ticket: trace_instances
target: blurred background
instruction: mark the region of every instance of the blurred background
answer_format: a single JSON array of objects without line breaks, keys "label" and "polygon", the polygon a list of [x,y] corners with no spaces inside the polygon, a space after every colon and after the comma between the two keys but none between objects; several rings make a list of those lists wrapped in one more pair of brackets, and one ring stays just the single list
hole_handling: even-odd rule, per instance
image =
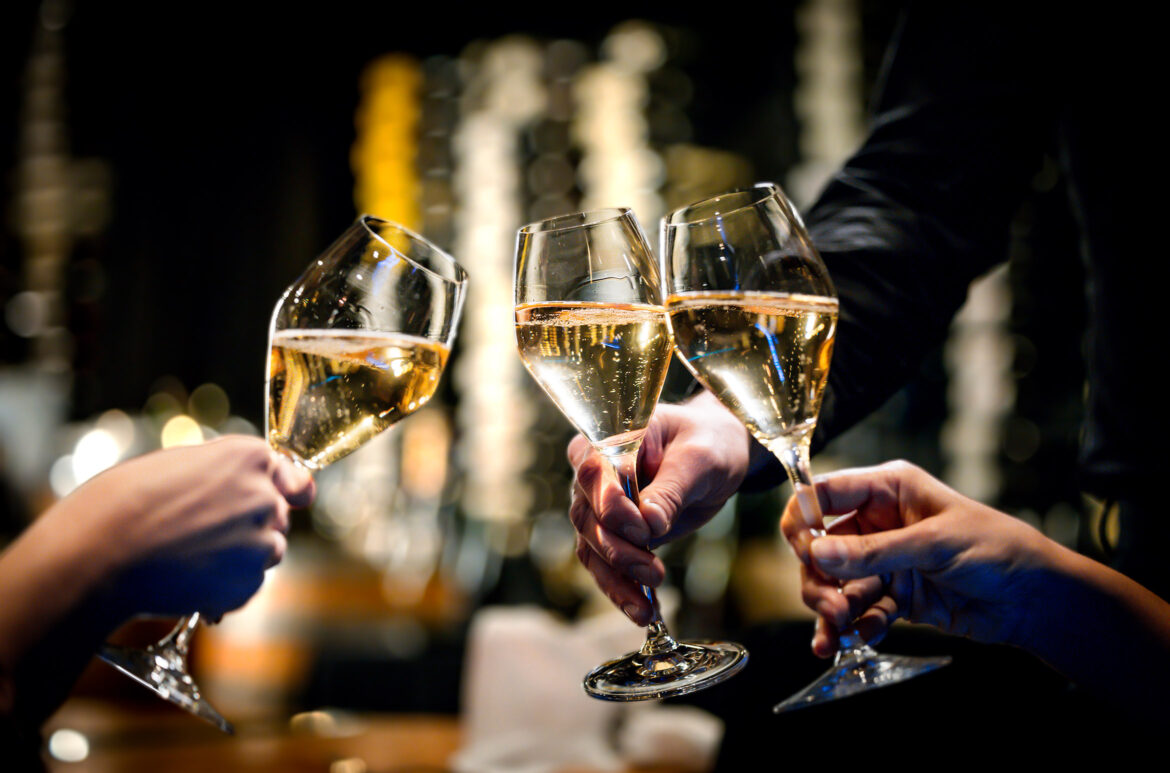
[{"label": "blurred background", "polygon": [[[600,206],[630,205],[655,243],[658,218],[671,207],[756,180],[778,181],[801,208],[810,205],[827,176],[861,142],[869,97],[900,3],[808,0],[699,12],[656,4],[599,5],[565,14],[521,6],[454,8],[339,0],[307,10],[215,0],[188,7],[23,0],[0,10],[0,309],[0,546],[82,481],[123,459],[152,449],[263,428],[263,378],[269,317],[278,294],[361,212],[403,222],[455,254],[473,277],[463,324],[439,399],[376,442],[319,475],[319,501],[296,517],[289,556],[249,606],[199,634],[195,675],[226,715],[318,719],[317,708],[457,716],[471,698],[466,669],[478,611],[525,604],[574,622],[608,609],[576,562],[566,513],[570,478],[563,450],[572,431],[522,370],[510,323],[514,229],[537,218]],[[913,383],[813,461],[817,471],[907,457],[966,493],[1025,518],[1059,541],[1074,544],[1085,504],[1070,477],[1081,411],[1080,311],[1083,286],[1063,183],[1053,163],[1039,168],[1013,233],[1013,262],[978,282],[945,345],[930,357]],[[678,598],[676,632],[714,637],[801,615],[795,567],[774,534],[785,491],[736,497],[704,531],[661,552]],[[73,723],[97,722],[106,705],[162,704],[101,665],[77,688],[86,708]],[[680,399],[690,382],[675,366],[664,399]],[[151,640],[159,630],[139,624],[120,635]],[[107,733],[107,746],[137,744]]]}]

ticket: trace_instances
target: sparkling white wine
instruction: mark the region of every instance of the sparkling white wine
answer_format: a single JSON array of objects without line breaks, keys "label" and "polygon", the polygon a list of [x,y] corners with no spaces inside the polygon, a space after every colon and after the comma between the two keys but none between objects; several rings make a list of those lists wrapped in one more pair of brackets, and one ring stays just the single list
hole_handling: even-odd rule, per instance
[{"label": "sparkling white wine", "polygon": [[273,334],[268,373],[268,440],[272,446],[289,451],[311,468],[316,470],[357,449],[363,443],[428,402],[435,392],[450,350],[442,344],[416,337],[376,331],[288,329]]},{"label": "sparkling white wine", "polygon": [[830,297],[754,292],[695,292],[670,296],[666,305],[680,357],[697,378],[734,413],[763,445],[776,453],[785,447],[808,442],[814,429],[830,364],[838,312],[838,300]]},{"label": "sparkling white wine", "polygon": [[672,344],[663,307],[648,305],[556,302],[521,305],[516,308],[516,332],[519,351],[526,367],[571,422],[597,447],[614,454],[637,448],[658,399],[668,367]]}]

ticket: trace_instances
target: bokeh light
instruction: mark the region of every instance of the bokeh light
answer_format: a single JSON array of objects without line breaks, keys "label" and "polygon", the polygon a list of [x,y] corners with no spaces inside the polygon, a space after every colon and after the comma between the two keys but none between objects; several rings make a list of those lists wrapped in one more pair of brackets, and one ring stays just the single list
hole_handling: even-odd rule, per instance
[{"label": "bokeh light", "polygon": [[179,415],[173,417],[167,421],[162,430],[161,437],[161,444],[164,449],[182,446],[200,444],[204,439],[204,434],[199,424],[189,416]]},{"label": "bokeh light", "polygon": [[74,480],[79,485],[95,475],[116,464],[120,457],[120,449],[117,439],[109,432],[103,429],[95,428],[85,433],[78,441],[73,451],[71,463]]}]

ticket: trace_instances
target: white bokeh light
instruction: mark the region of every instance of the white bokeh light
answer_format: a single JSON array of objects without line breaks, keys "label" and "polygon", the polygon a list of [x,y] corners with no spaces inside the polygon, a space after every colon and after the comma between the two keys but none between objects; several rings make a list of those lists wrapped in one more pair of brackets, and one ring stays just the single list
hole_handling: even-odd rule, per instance
[{"label": "white bokeh light", "polygon": [[89,742],[85,735],[75,730],[67,729],[59,729],[50,736],[47,746],[49,753],[54,759],[66,762],[79,762],[86,759],[89,753]]},{"label": "white bokeh light", "polygon": [[72,455],[72,469],[75,483],[79,485],[92,477],[117,463],[121,453],[117,439],[108,431],[99,428],[88,431],[78,440]]}]

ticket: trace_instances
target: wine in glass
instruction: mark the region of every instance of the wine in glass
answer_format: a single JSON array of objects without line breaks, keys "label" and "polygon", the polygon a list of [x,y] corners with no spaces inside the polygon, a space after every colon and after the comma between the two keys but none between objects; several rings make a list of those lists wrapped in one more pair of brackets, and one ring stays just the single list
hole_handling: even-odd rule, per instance
[{"label": "wine in glass", "polygon": [[[526,368],[559,408],[608,463],[627,496],[638,504],[637,463],[638,451],[663,385],[673,347],[663,307],[658,268],[632,211],[622,208],[565,215],[525,226],[519,230],[515,269],[515,317],[517,344]],[[737,672],[746,663],[747,651],[737,644],[717,642],[679,642],[672,638],[660,616],[654,590],[642,588],[656,611],[643,648],[597,667],[584,678],[586,692],[596,698],[619,701],[643,700],[684,694],[715,684]]]},{"label": "wine in glass", "polygon": [[[667,297],[665,302],[678,354],[696,378],[742,421],[755,438],[779,459],[791,479],[802,515],[815,534],[823,534],[823,519],[810,474],[809,449],[829,371],[838,315],[838,302],[829,275],[793,208],[777,186],[767,183],[700,201],[669,213],[663,220],[661,239]],[[880,655],[852,632],[844,636],[833,668],[812,684],[774,708],[778,712],[803,707],[902,681],[949,663],[949,658],[915,658]]]},{"label": "wine in glass", "polygon": [[[466,292],[468,275],[456,261],[430,242],[395,223],[363,215],[307,268],[279,299],[272,318],[266,380],[267,400],[266,435],[270,446],[313,472],[348,454],[385,429],[426,404],[435,393],[452,344]],[[198,613],[183,619],[167,637],[144,650],[105,645],[102,658],[166,699],[229,732],[233,727],[203,696],[187,669],[188,646],[200,618]]]}]

